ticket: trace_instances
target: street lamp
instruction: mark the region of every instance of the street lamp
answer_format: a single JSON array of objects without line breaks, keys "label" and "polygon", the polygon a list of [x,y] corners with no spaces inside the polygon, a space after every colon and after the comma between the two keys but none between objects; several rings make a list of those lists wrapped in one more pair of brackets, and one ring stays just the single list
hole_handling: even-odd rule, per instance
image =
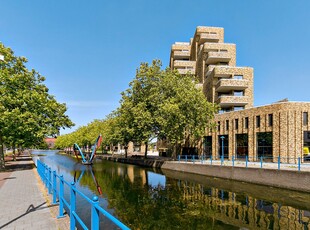
[{"label": "street lamp", "polygon": [[223,136],[220,137],[222,141],[222,160],[224,157],[224,141],[225,137]]}]

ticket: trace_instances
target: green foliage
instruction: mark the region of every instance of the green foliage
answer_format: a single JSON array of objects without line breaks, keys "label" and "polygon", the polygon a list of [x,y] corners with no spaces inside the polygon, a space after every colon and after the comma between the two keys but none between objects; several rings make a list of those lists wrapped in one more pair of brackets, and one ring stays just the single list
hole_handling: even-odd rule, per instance
[{"label": "green foliage", "polygon": [[[150,66],[148,63],[142,63],[136,72],[136,76],[130,84],[128,89],[121,93],[120,107],[109,115],[106,119],[99,121],[95,121],[84,127],[82,127],[73,133],[59,138],[56,143],[58,147],[67,147],[73,144],[73,140],[79,144],[85,145],[86,142],[90,142],[96,138],[100,132],[103,134],[103,145],[115,145],[118,143],[125,145],[132,141],[148,145],[152,139],[156,138],[169,140],[172,144],[179,144],[184,140],[185,136],[190,137],[190,141],[195,143],[203,136],[206,128],[213,126],[213,117],[217,110],[217,107],[207,101],[201,90],[196,88],[196,83],[192,76],[185,76],[169,69],[162,70],[160,61],[154,60]],[[66,138],[66,141],[61,140]]]},{"label": "green foliage", "polygon": [[28,147],[40,144],[45,136],[57,135],[60,128],[70,127],[74,125],[65,113],[66,111],[66,105],[57,102],[55,98],[48,93],[48,89],[43,83],[45,78],[36,71],[27,69],[26,65],[27,59],[23,57],[16,57],[11,49],[6,47],[0,42],[0,52],[4,57],[4,61],[0,61],[0,135],[3,142],[9,146],[17,146]]}]

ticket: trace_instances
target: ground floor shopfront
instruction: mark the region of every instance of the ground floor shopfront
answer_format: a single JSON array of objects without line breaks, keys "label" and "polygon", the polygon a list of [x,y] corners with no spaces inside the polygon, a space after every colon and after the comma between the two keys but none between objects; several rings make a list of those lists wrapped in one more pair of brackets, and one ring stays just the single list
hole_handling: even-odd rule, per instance
[{"label": "ground floor shopfront", "polygon": [[302,102],[280,102],[274,104],[221,114],[215,115],[215,121],[217,125],[216,130],[209,130],[204,138],[203,154],[209,158],[212,154],[213,159],[217,159],[221,157],[232,159],[233,158],[243,159],[248,158],[249,161],[255,161],[261,158],[267,161],[278,161],[278,156],[282,162],[296,163],[299,157],[303,160],[310,148],[310,124],[309,120],[310,110],[310,103]]}]

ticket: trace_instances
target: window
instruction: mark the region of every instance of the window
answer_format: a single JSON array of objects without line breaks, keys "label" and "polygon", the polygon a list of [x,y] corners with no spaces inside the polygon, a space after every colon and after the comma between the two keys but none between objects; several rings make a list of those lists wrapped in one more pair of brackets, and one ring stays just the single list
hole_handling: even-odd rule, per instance
[{"label": "window", "polygon": [[244,109],[244,106],[235,106],[234,109],[234,111],[239,111]]},{"label": "window", "polygon": [[308,112],[303,112],[303,125],[308,125]]},{"label": "window", "polygon": [[260,127],[260,116],[256,116],[256,126],[257,128]]},{"label": "window", "polygon": [[243,75],[234,75],[233,79],[240,80],[244,79],[243,78]]},{"label": "window", "polygon": [[271,126],[273,126],[273,114],[268,114],[268,124],[269,128]]},{"label": "window", "polygon": [[234,91],[234,96],[244,96],[244,91]]},{"label": "window", "polygon": [[220,131],[220,121],[218,121],[218,131]]},{"label": "window", "polygon": [[238,119],[235,119],[235,129],[238,129]]},{"label": "window", "polygon": [[226,120],[226,130],[229,130],[229,120]]},{"label": "window", "polygon": [[248,129],[249,124],[249,120],[247,116],[245,119],[245,129]]}]

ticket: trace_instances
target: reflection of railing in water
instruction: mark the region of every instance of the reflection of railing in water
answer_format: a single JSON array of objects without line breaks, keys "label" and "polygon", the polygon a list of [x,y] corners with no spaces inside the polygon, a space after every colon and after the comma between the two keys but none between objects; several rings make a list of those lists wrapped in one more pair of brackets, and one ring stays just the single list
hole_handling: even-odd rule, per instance
[{"label": "reflection of railing in water", "polygon": [[196,203],[203,203],[205,208],[213,211],[213,217],[216,219],[229,224],[241,227],[245,227],[251,229],[255,229],[259,228],[264,229],[310,229],[310,212],[279,204],[280,203],[273,203],[243,195],[214,188],[205,188],[203,185],[179,181],[178,185],[180,190],[183,190],[183,199],[191,203],[194,201],[199,201]]},{"label": "reflection of railing in water", "polygon": [[[99,197],[95,196],[91,199],[87,197],[75,187],[75,183],[73,181],[71,184],[64,180],[62,176],[57,175],[55,170],[52,172],[50,168],[39,160],[37,160],[37,170],[41,178],[48,190],[48,194],[52,194],[52,204],[56,204],[59,203],[59,214],[58,218],[64,217],[64,208],[67,208],[69,210],[70,218],[70,229],[76,229],[78,223],[84,229],[89,229],[82,220],[80,216],[76,212],[76,199],[78,195],[88,203],[91,207],[91,229],[99,229],[100,223],[100,214],[107,218],[117,226],[121,229],[130,229],[101,207],[100,208],[98,198]],[[64,194],[64,186],[68,186],[70,190],[70,199],[66,201]],[[57,186],[57,179],[59,183],[59,186]]]}]

